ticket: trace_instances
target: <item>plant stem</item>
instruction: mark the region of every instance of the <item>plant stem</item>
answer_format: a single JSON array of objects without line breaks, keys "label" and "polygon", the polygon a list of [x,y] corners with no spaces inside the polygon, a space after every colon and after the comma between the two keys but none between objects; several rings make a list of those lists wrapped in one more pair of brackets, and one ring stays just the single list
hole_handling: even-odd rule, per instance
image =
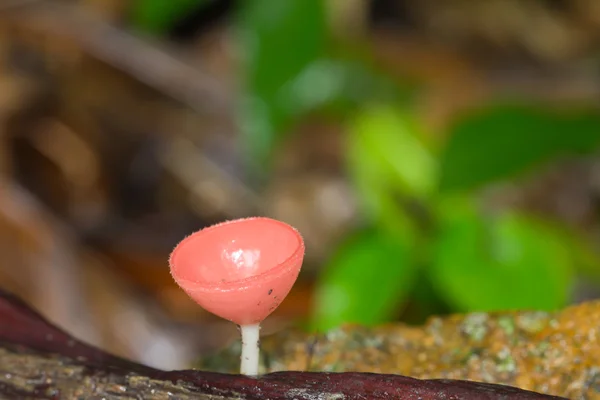
[{"label": "plant stem", "polygon": [[257,376],[258,374],[259,360],[259,352],[260,324],[254,324],[250,325],[244,325],[240,326],[242,341],[241,364],[240,371],[242,375]]}]

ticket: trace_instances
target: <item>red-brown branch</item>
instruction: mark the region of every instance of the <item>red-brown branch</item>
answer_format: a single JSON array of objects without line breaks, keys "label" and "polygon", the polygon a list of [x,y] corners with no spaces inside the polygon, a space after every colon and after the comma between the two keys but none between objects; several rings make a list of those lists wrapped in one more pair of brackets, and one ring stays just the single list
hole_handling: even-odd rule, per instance
[{"label": "red-brown branch", "polygon": [[8,293],[0,291],[0,398],[94,398],[98,396],[109,399],[139,398],[150,399],[166,398],[191,399],[390,399],[416,400],[469,399],[495,400],[503,399],[526,400],[561,399],[557,397],[544,395],[500,385],[448,380],[420,380],[402,376],[362,373],[334,373],[282,372],[265,375],[257,379],[238,375],[232,375],[192,370],[167,372],[148,367],[119,358],[80,342],[51,324],[21,301]]}]

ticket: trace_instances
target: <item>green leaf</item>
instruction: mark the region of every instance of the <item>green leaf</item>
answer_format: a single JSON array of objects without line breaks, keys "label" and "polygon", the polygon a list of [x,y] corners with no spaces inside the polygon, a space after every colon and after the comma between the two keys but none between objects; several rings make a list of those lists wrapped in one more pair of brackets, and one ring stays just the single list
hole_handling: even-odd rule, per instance
[{"label": "green leaf", "polygon": [[553,110],[537,107],[512,105],[514,106],[497,106],[482,110],[463,119],[453,126],[449,133],[449,140],[441,158],[441,169],[440,188],[445,191],[468,190],[499,179],[504,179],[535,165],[557,157],[594,151],[600,144],[600,116],[597,112]]},{"label": "green leaf", "polygon": [[312,321],[313,329],[326,330],[344,323],[356,323],[366,325],[374,325],[392,319],[407,295],[413,282],[416,270],[411,255],[411,246],[385,231],[372,229],[360,232],[343,244],[325,267],[315,289],[315,307]]},{"label": "green leaf", "polygon": [[462,311],[516,309],[552,310],[566,305],[573,276],[574,265],[567,242],[560,232],[549,225],[518,214],[510,213],[484,218],[468,202],[449,200],[441,209],[440,230],[433,246],[433,262],[429,272],[433,283],[448,302]]},{"label": "green leaf", "polygon": [[327,37],[324,1],[316,0],[288,0],[284,1],[255,0],[242,3],[237,24],[240,49],[244,52],[245,59],[246,99],[242,102],[241,125],[249,155],[262,167],[268,162],[272,149],[280,135],[291,121],[297,107],[301,108],[303,104],[296,106],[292,101],[309,102],[327,95],[328,91],[335,90],[335,82],[328,82],[326,78],[330,76],[331,66],[326,64],[315,64],[308,69],[323,53]]},{"label": "green leaf", "polygon": [[347,153],[348,170],[358,195],[363,204],[365,212],[371,221],[406,243],[420,249],[417,221],[408,209],[408,200],[423,200],[433,188],[436,170],[435,161],[426,148],[420,141],[417,125],[408,115],[401,113],[390,107],[379,107],[363,109],[353,120],[348,130]]},{"label": "green leaf", "polygon": [[162,35],[166,33],[168,29],[172,27],[173,22],[182,17],[187,13],[206,4],[208,0],[137,0],[134,4],[131,18],[132,24],[137,30],[156,35]]},{"label": "green leaf", "polygon": [[404,197],[425,198],[433,189],[437,171],[435,160],[420,140],[416,123],[408,116],[397,111],[390,107],[377,107],[363,110],[351,123],[349,130],[347,151],[348,169],[354,184],[368,211],[372,216],[385,224],[398,222],[404,225],[406,218],[400,210],[399,198]]}]

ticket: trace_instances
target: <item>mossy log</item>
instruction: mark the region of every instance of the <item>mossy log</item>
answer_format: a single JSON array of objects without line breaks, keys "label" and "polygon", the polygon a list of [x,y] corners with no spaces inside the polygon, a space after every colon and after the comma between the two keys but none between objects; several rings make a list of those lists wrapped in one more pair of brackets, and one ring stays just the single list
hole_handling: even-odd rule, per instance
[{"label": "mossy log", "polygon": [[0,291],[0,398],[31,399],[252,399],[401,399],[409,400],[460,399],[489,399],[540,400],[561,398],[526,391],[506,386],[463,381],[443,380],[420,380],[397,375],[354,373],[279,372],[255,378],[194,370],[180,371],[162,371],[118,358],[79,341],[52,325],[21,301],[7,293]]}]

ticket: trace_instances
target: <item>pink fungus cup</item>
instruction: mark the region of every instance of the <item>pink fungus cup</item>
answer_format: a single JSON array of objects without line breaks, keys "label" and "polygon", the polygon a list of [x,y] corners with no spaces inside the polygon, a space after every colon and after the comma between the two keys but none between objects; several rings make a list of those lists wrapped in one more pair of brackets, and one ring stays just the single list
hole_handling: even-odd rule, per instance
[{"label": "pink fungus cup", "polygon": [[170,257],[170,271],[175,281],[195,302],[208,311],[240,326],[242,338],[241,374],[258,376],[259,350],[258,346],[260,323],[277,308],[290,291],[298,276],[304,256],[304,242],[298,231],[289,225],[263,216],[229,221],[205,228],[187,237],[177,245]]}]

